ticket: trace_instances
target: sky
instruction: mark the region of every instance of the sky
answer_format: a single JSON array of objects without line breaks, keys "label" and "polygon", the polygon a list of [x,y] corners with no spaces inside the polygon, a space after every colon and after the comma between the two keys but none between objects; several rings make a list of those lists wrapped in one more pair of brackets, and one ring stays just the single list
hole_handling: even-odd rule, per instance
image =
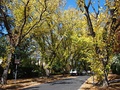
[{"label": "sky", "polygon": [[67,2],[65,8],[66,9],[72,8],[76,8],[77,7],[76,0],[66,0]]},{"label": "sky", "polygon": [[[65,9],[73,8],[77,8],[77,6],[76,1],[78,0],[66,0],[66,4]],[[92,0],[92,2],[95,8],[98,9],[98,5],[97,2],[98,0],[94,0]],[[98,1],[100,1],[100,6],[104,8],[105,0],[100,0]],[[92,6],[91,8],[90,6],[90,11],[93,12]],[[86,0],[87,3],[89,0]],[[95,3],[95,1],[96,1],[96,2]]]}]

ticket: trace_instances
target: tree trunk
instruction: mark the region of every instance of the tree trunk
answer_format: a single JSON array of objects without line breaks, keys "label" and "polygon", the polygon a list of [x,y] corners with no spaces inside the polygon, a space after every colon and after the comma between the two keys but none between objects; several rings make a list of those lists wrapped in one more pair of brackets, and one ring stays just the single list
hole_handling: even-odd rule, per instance
[{"label": "tree trunk", "polygon": [[48,68],[47,69],[47,65],[44,61],[43,63],[43,67],[45,71],[47,77],[49,77],[50,76],[50,72]]},{"label": "tree trunk", "polygon": [[107,72],[108,71],[104,70],[104,79],[103,86],[109,86],[108,77],[107,78],[108,74],[107,76]]},{"label": "tree trunk", "polygon": [[46,68],[45,67],[46,76],[49,77],[50,75],[50,71]]},{"label": "tree trunk", "polygon": [[6,66],[2,75],[1,79],[1,83],[2,85],[7,84],[7,76],[10,64],[12,55],[12,52],[10,52],[7,57],[7,61]]},{"label": "tree trunk", "polygon": [[102,61],[104,69],[104,77],[103,86],[108,86],[109,85],[108,78],[108,74],[106,69],[106,65],[105,61]]}]

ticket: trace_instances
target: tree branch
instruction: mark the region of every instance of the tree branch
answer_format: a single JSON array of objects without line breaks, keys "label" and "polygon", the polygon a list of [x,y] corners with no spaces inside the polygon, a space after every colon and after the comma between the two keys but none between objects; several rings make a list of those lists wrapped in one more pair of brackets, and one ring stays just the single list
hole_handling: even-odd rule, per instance
[{"label": "tree branch", "polygon": [[30,0],[28,0],[24,8],[24,21],[20,30],[20,36],[19,36],[21,40],[22,36],[23,29],[26,23],[27,15],[26,16],[27,7],[29,3]]},{"label": "tree branch", "polygon": [[91,5],[94,11],[96,16],[95,15],[96,20],[98,16],[100,11],[99,12],[100,8],[100,1],[98,0],[98,12],[92,4]]},{"label": "tree branch", "polygon": [[91,0],[89,0],[87,7],[89,8],[91,3]]},{"label": "tree branch", "polygon": [[90,33],[91,36],[94,37],[95,37],[95,33],[93,29],[93,27],[89,13],[88,9],[90,9],[86,6],[84,6],[85,10],[85,15],[87,19],[88,26]]},{"label": "tree branch", "polygon": [[12,38],[12,32],[10,28],[8,23],[7,16],[4,11],[3,11],[1,7],[0,6],[0,11],[3,16],[3,21],[7,31],[10,38]]},{"label": "tree branch", "polygon": [[[26,33],[22,35],[21,41],[26,35],[28,35],[31,30],[39,23],[42,19],[43,14],[45,13],[47,9],[47,6],[46,1],[48,0],[44,0],[44,5],[45,3],[44,9],[41,13],[39,17],[39,18],[38,22],[37,20],[35,24],[28,29],[28,31],[26,31]],[[40,27],[42,25],[41,23]]]}]

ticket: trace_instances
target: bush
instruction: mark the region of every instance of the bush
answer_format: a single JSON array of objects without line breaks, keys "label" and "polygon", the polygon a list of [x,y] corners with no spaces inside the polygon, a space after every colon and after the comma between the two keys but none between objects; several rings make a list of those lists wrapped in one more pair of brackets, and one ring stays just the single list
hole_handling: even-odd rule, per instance
[{"label": "bush", "polygon": [[114,56],[112,65],[111,66],[111,70],[113,74],[117,74],[120,75],[120,54],[119,54],[115,56]]},{"label": "bush", "polygon": [[[40,73],[39,67],[35,68],[36,67],[23,67],[19,66],[17,69],[17,78],[28,78],[37,77],[41,74]],[[12,79],[15,78],[15,71],[16,73],[15,68],[13,71],[12,69],[9,75],[8,73],[8,79]]]}]

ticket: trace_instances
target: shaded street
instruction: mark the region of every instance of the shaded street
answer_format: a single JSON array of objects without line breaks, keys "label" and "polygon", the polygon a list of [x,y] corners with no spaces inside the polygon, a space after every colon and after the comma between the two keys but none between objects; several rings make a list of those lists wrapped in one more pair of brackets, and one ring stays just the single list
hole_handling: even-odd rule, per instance
[{"label": "shaded street", "polygon": [[61,80],[56,81],[54,82],[50,82],[43,84],[38,85],[33,87],[25,88],[27,89],[21,89],[24,90],[79,90],[80,86],[90,77],[88,76],[75,76],[73,77]]}]

